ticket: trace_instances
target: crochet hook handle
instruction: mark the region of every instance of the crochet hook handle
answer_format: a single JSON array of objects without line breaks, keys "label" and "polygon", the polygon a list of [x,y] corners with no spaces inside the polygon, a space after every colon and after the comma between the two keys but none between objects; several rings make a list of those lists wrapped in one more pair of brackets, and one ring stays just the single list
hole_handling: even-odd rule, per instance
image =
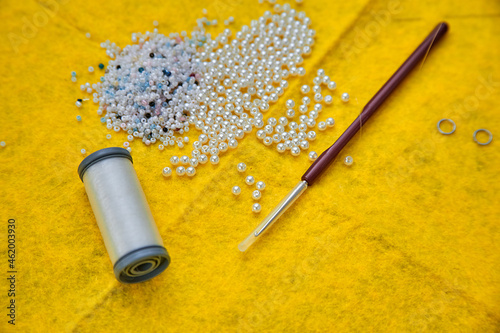
[{"label": "crochet hook handle", "polygon": [[419,62],[423,60],[434,45],[447,31],[448,27],[447,23],[443,22],[438,24],[435,28],[383,86],[366,105],[361,113],[338,139],[334,144],[322,153],[304,174],[301,178],[310,186],[329,166],[344,147],[358,131],[362,126],[375,112],[378,108]]}]

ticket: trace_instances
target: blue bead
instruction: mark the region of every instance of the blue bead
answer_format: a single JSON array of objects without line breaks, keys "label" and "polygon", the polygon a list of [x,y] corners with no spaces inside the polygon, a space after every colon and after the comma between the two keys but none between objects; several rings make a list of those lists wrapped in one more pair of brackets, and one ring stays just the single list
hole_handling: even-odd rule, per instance
[{"label": "blue bead", "polygon": [[141,67],[137,70],[141,73],[144,71],[144,68]]},{"label": "blue bead", "polygon": [[163,74],[167,76],[168,77],[172,76],[171,75],[171,72],[167,70],[164,69],[163,72]]},{"label": "blue bead", "polygon": [[103,67],[105,66],[101,63],[97,66],[101,69],[105,68]]},{"label": "blue bead", "polygon": [[100,119],[101,123],[105,123],[106,121],[107,120],[103,117]]},{"label": "blue bead", "polygon": [[76,117],[77,121],[81,121],[82,119],[83,118],[79,115]]},{"label": "blue bead", "polygon": [[74,71],[72,71],[71,74],[72,76],[76,76],[76,72]]}]

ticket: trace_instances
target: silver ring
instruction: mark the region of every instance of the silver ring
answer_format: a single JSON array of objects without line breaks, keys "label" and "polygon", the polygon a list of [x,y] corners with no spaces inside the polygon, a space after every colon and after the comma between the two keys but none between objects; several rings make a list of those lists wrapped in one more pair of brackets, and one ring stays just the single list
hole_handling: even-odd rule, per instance
[{"label": "silver ring", "polygon": [[[489,130],[485,129],[479,129],[475,131],[473,135],[473,138],[476,143],[480,145],[487,145],[492,142],[493,137],[492,133]],[[478,141],[476,137],[477,133],[482,131],[488,134],[489,136],[489,140],[487,142],[483,143]]]},{"label": "silver ring", "polygon": [[[437,124],[437,128],[439,132],[445,135],[449,135],[455,132],[456,128],[456,124],[450,119],[442,118],[444,119],[439,120]],[[447,121],[451,123],[453,125],[453,129],[449,132],[444,132],[440,127],[440,126],[443,121]]]}]

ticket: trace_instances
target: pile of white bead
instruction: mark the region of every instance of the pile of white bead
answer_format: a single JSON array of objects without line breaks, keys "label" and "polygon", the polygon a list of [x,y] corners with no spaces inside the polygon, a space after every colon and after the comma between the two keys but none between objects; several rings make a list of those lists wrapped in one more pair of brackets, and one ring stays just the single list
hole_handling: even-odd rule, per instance
[{"label": "pile of white bead", "polygon": [[[305,75],[305,69],[301,65],[304,57],[310,54],[314,43],[315,31],[309,28],[311,22],[304,12],[298,12],[286,4],[274,6],[275,14],[268,11],[232,36],[231,30],[226,29],[214,39],[205,30],[208,20],[201,19],[189,38],[185,32],[167,37],[156,31],[132,34],[134,44],[126,46],[123,50],[108,41],[102,44],[111,60],[100,83],[82,85],[82,90],[93,94],[93,100],[100,104],[98,113],[109,130],[126,131],[128,140],[141,139],[147,145],[158,142],[160,150],[177,144],[182,149],[186,140],[179,136],[194,126],[203,133],[193,143],[193,149],[187,163],[176,167],[176,174],[194,176],[196,167],[209,161],[213,164],[219,164],[219,154],[237,147],[238,141],[255,128],[263,129],[266,134],[263,138],[264,144],[278,143],[278,150],[290,150],[293,155],[298,155],[301,149],[308,149],[308,141],[315,140],[316,133],[307,129],[315,125],[315,118],[322,109],[318,99],[314,110],[299,118],[299,123],[289,122],[284,116],[278,120],[269,117],[266,127],[263,119],[271,104],[276,102],[288,87],[288,78]],[[333,126],[333,119],[329,118],[324,125]],[[332,86],[322,78],[322,83]],[[289,130],[285,133],[286,124]]]}]

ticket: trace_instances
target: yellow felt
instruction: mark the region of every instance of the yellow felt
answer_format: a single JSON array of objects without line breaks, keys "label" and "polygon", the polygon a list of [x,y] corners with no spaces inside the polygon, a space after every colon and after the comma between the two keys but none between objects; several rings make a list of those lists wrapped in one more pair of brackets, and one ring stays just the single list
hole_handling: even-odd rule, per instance
[{"label": "yellow felt", "polygon": [[[305,154],[295,158],[260,144],[253,133],[241,141],[238,148],[223,155],[218,166],[204,165],[193,179],[174,177],[165,180],[160,173],[171,155],[189,153],[189,148],[162,151],[135,141],[132,145],[134,165],[173,263],[164,273],[150,281],[133,286],[117,283],[83,186],[76,172],[83,148],[90,152],[106,147],[122,145],[127,135],[113,132],[110,141],[91,101],[78,110],[73,103],[82,96],[79,84],[98,81],[101,71],[89,75],[86,68],[108,60],[99,44],[107,38],[121,46],[129,44],[131,32],[151,30],[153,20],[159,20],[161,33],[190,31],[206,7],[210,18],[220,20],[213,33],[223,30],[222,21],[234,15],[233,31],[257,18],[273,6],[252,1],[101,1],[53,0],[27,1],[3,0],[1,6],[0,140],[8,144],[0,150],[1,291],[0,332],[208,332],[411,331],[492,332],[500,330],[499,140],[500,136],[500,3],[493,1],[396,1],[372,0],[335,1],[305,0],[300,6],[311,18],[317,37],[312,55],[305,60],[306,77],[290,79],[290,88],[265,116],[282,116],[286,98],[300,99],[301,84],[310,84],[318,67],[338,83],[333,105],[321,112],[320,121],[331,115],[336,121],[335,127],[319,134],[311,149],[321,153],[345,130],[364,105],[441,19],[450,23],[450,31],[419,68],[415,70],[345,148],[340,157],[354,156],[353,167],[346,167],[340,158],[247,253],[241,254],[236,247],[295,184],[310,164]],[[15,330],[7,323],[6,234],[8,217],[17,219],[17,317]],[[250,189],[236,170],[237,162],[246,162],[249,174],[267,183],[259,216],[251,213]],[[496,136],[490,146],[479,146],[471,139],[474,130],[485,127]],[[458,130],[448,137],[437,133],[436,122],[444,117],[454,119]],[[338,100],[342,91],[351,93],[351,101],[345,105]],[[242,186],[242,194],[236,199],[230,192],[232,185]],[[72,70],[78,72],[78,84],[69,81]],[[194,130],[189,132],[191,143],[198,133]],[[80,124],[74,119],[79,113],[84,118]]]}]

